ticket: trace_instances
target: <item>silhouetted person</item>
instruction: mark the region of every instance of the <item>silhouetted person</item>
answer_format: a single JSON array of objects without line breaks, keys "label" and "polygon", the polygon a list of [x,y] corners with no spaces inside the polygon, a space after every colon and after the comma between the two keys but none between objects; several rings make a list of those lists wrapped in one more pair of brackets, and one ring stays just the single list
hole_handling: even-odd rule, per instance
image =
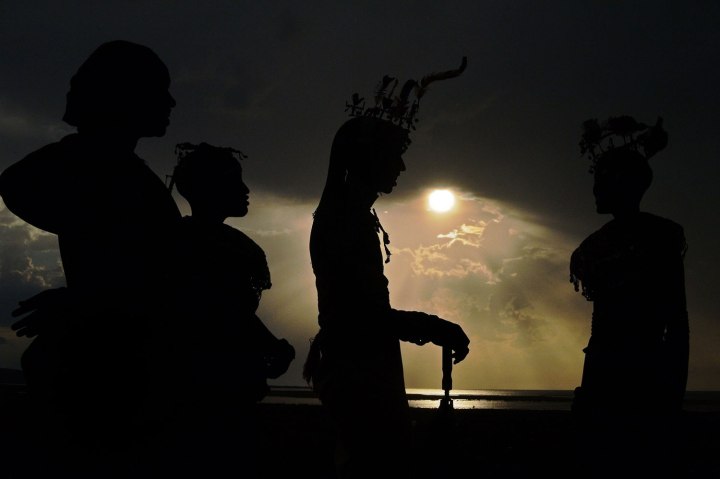
[{"label": "silhouetted person", "polygon": [[384,274],[383,257],[378,235],[384,231],[372,207],[379,195],[391,193],[401,172],[406,170],[402,156],[409,142],[408,130],[386,120],[367,116],[359,116],[344,123],[336,133],[331,150],[328,176],[321,200],[315,212],[310,241],[310,253],[317,286],[320,332],[314,337],[303,375],[314,387],[337,428],[336,466],[339,477],[410,477],[408,472],[423,464],[411,456],[412,432],[404,381],[400,341],[409,341],[420,345],[430,342],[452,348],[455,363],[462,361],[468,353],[469,340],[459,325],[422,312],[396,310],[390,305],[387,279]]},{"label": "silhouetted person", "polygon": [[682,446],[677,428],[687,382],[689,343],[689,331],[685,292],[683,262],[686,246],[683,228],[675,222],[640,210],[641,199],[653,180],[648,159],[665,147],[667,140],[661,119],[652,127],[638,123],[630,117],[617,117],[600,124],[594,120],[587,120],[581,144],[583,153],[589,154],[592,160],[593,185],[597,214],[611,214],[614,218],[583,241],[572,255],[570,264],[571,280],[586,299],[593,302],[592,331],[585,353],[581,385],[577,388],[573,404],[581,439],[578,443],[585,474],[607,477],[609,473],[640,474],[631,477],[655,477],[666,474],[673,478],[682,462]]},{"label": "silhouetted person", "polygon": [[257,434],[255,405],[268,393],[267,378],[277,378],[286,372],[295,355],[295,350],[286,340],[276,338],[256,314],[263,291],[271,287],[270,273],[263,249],[243,232],[224,223],[229,217],[244,217],[248,212],[250,191],[243,180],[241,163],[242,153],[231,148],[218,147],[203,143],[196,145],[186,143],[178,145],[178,162],[172,176],[173,184],[190,205],[193,214],[182,219],[177,238],[177,288],[173,308],[177,312],[170,316],[164,344],[171,347],[160,358],[169,360],[161,372],[167,389],[159,391],[158,416],[164,414],[166,419],[156,440],[157,449],[148,452],[158,457],[156,477],[256,477],[257,452],[254,448]]},{"label": "silhouetted person", "polygon": [[175,101],[169,92],[170,78],[166,66],[150,48],[126,41],[112,41],[99,46],[80,67],[72,79],[63,120],[78,131],[32,153],[5,170],[0,177],[0,193],[8,208],[25,222],[57,235],[67,287],[46,291],[22,303],[16,314],[32,313],[13,325],[19,335],[36,336],[21,358],[37,420],[38,436],[54,454],[42,477],[59,477],[63,472],[70,477],[123,477],[130,474],[142,428],[137,421],[147,393],[147,325],[162,311],[158,300],[168,279],[170,234],[181,215],[165,185],[134,151],[139,138],[164,136]]}]

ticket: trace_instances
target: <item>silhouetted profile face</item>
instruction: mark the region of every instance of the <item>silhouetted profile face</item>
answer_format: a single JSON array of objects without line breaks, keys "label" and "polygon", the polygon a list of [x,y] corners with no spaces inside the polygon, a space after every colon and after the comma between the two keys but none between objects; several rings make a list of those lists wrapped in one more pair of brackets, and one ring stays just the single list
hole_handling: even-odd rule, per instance
[{"label": "silhouetted profile face", "polygon": [[609,151],[599,159],[594,168],[594,179],[593,192],[595,199],[597,213],[604,214],[616,214],[637,209],[644,194],[652,180],[652,172],[645,158],[636,151],[619,148]]},{"label": "silhouetted profile face", "polygon": [[375,173],[370,172],[370,176],[368,183],[375,192],[387,194],[391,192],[397,184],[400,173],[406,170],[406,168],[402,157],[402,153],[396,149],[391,148],[386,151],[381,152],[377,157],[377,163],[375,166]]},{"label": "silhouetted profile face", "polygon": [[81,66],[71,80],[71,88],[67,95],[66,111],[63,119],[66,123],[78,127],[79,131],[111,129],[120,130],[137,137],[163,136],[169,123],[170,112],[177,103],[169,92],[170,78],[167,67],[153,51],[147,47],[126,41],[112,41],[99,46]]},{"label": "silhouetted profile face", "polygon": [[214,188],[207,190],[207,197],[216,206],[218,210],[228,217],[242,217],[247,215],[249,207],[249,194],[250,190],[244,182],[242,175],[242,168],[238,161],[237,161],[218,172]]},{"label": "silhouetted profile face", "polygon": [[179,162],[174,174],[175,183],[178,191],[190,204],[194,213],[197,211],[210,212],[217,217],[243,217],[248,213],[249,203],[249,189],[243,180],[241,164],[235,156],[226,150],[202,143],[193,152],[189,153]]},{"label": "silhouetted profile face", "polygon": [[350,119],[338,130],[333,145],[333,155],[339,155],[344,158],[349,181],[375,193],[389,194],[397,184],[398,177],[406,168],[402,157],[409,142],[407,131],[386,121],[368,117],[358,117]]}]

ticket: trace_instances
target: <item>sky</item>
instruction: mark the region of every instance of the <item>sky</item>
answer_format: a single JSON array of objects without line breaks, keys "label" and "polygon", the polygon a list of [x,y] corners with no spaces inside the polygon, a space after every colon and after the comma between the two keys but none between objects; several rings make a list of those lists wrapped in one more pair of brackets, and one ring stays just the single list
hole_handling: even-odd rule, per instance
[{"label": "sky", "polygon": [[[683,224],[689,247],[684,265],[691,333],[689,390],[720,390],[720,322],[717,239],[720,233],[719,155],[720,68],[718,64],[720,5],[716,2],[483,1],[331,2],[153,1],[46,1],[0,2],[0,170],[40,147],[75,131],[61,120],[70,78],[88,55],[104,41],[123,39],[147,45],[165,61],[172,78],[170,90],[177,102],[165,137],[140,139],[137,152],[162,179],[173,170],[175,143],[201,141],[242,150],[245,181],[251,189],[249,215],[226,221],[250,235],[266,251],[274,286],[264,294],[259,314],[277,336],[289,339],[298,353],[288,372],[272,384],[304,385],[300,372],[312,336],[317,332],[317,303],[308,247],[312,215],[322,191],[333,134],[346,119],[345,104],[353,93],[368,96],[385,73],[403,80],[457,67],[466,55],[468,67],[461,77],[433,84],[423,100],[397,189],[374,205],[390,238],[391,261],[385,266],[394,308],[426,311],[460,324],[471,339],[469,356],[452,371],[455,389],[572,389],[579,384],[592,307],[569,283],[569,256],[582,239],[612,218],[595,213],[588,159],[581,156],[578,145],[583,120],[627,114],[649,124],[661,116],[670,137],[668,147],[650,160],[656,177],[640,208]],[[64,285],[56,237],[26,225],[0,204],[0,368],[16,368],[28,341],[9,330],[16,302],[45,288]],[[407,388],[441,388],[439,347],[402,344]],[[426,196],[437,187],[455,192],[457,204],[448,214],[429,211]],[[180,197],[175,197],[184,214],[190,210]],[[140,334],[128,323],[126,334]]]}]

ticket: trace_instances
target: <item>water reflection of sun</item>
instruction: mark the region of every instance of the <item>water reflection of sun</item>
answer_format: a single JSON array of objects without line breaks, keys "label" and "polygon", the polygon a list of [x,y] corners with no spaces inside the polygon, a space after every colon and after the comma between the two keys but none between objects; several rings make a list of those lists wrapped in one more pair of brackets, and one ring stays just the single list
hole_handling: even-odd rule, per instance
[{"label": "water reflection of sun", "polygon": [[455,203],[455,196],[450,190],[444,189],[435,189],[428,195],[428,205],[430,210],[439,213],[444,213],[450,211],[453,207]]}]

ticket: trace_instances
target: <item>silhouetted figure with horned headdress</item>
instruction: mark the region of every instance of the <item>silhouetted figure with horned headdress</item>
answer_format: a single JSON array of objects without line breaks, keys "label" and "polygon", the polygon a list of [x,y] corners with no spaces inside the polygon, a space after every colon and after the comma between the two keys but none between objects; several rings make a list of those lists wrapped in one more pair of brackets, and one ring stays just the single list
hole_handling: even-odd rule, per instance
[{"label": "silhouetted figure with horned headdress", "polygon": [[613,215],[613,219],[583,241],[572,255],[570,265],[571,281],[587,300],[593,302],[591,335],[585,353],[581,385],[576,390],[573,404],[581,439],[578,446],[585,473],[602,477],[623,472],[635,477],[681,477],[675,468],[681,464],[682,450],[677,428],[687,382],[689,346],[689,330],[685,291],[683,262],[686,246],[683,228],[675,222],[640,210],[640,202],[653,177],[648,160],[667,145],[667,136],[660,117],[653,126],[638,123],[631,116],[612,117],[602,123],[592,120],[585,121],[580,150],[592,159],[593,189],[597,213]]},{"label": "silhouetted figure with horned headdress", "polygon": [[243,232],[225,223],[228,218],[245,216],[248,212],[250,191],[243,179],[240,160],[246,156],[238,150],[206,144],[177,144],[178,162],[173,172],[171,185],[188,201],[193,214],[182,218],[175,245],[179,272],[173,303],[174,314],[167,317],[171,323],[163,330],[168,353],[159,355],[158,360],[168,359],[166,367],[161,367],[158,376],[162,377],[161,389],[156,397],[157,412],[150,415],[165,418],[149,452],[155,477],[258,477],[256,441],[257,430],[255,405],[268,393],[268,378],[275,379],[284,374],[295,357],[295,349],[284,339],[278,339],[256,314],[262,295],[272,284],[265,253],[259,245]]},{"label": "silhouetted figure with horned headdress", "polygon": [[[139,138],[164,136],[175,101],[169,92],[170,79],[167,67],[150,48],[126,41],[110,41],[99,46],[80,67],[71,81],[63,120],[78,131],[32,153],[5,170],[0,178],[0,193],[8,208],[23,220],[57,236],[67,287],[46,291],[21,303],[15,315],[29,314],[14,324],[17,334],[35,338],[21,358],[34,410],[38,440],[43,440],[53,455],[39,477],[129,477],[142,432],[137,420],[147,393],[147,326],[161,312],[157,302],[168,279],[170,260],[166,253],[170,235],[181,215],[162,180],[134,152]],[[28,467],[43,463],[40,456],[27,461]]]},{"label": "silhouetted figure with horned headdress", "polygon": [[[347,107],[351,117],[336,132],[331,149],[328,175],[322,196],[315,212],[310,241],[310,254],[317,287],[320,331],[313,340],[304,368],[304,377],[312,385],[335,424],[337,432],[336,467],[339,478],[411,477],[422,461],[411,456],[412,432],[404,381],[400,340],[422,345],[431,342],[452,349],[455,364],[462,361],[468,353],[469,340],[460,326],[425,312],[396,310],[390,305],[387,279],[384,274],[383,257],[378,235],[382,233],[387,263],[390,259],[389,239],[372,207],[379,195],[391,193],[405,165],[402,156],[410,143],[409,132],[413,129],[418,101],[431,81],[458,76],[466,68],[464,59],[460,69],[427,77],[419,82],[408,81],[398,94],[393,93],[398,81],[386,75],[377,90],[374,106],[365,109],[363,99],[356,95]],[[417,99],[410,105],[407,99],[413,91]]]}]

